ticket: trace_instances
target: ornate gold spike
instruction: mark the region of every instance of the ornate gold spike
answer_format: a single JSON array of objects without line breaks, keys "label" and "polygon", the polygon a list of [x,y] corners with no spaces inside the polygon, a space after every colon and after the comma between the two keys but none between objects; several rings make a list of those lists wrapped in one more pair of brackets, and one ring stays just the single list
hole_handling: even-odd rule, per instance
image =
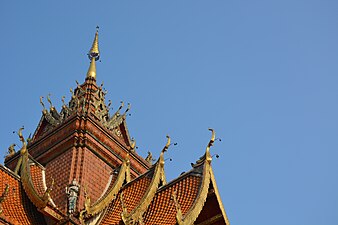
[{"label": "ornate gold spike", "polygon": [[167,142],[165,146],[162,151],[163,153],[167,151],[170,145],[171,141],[170,137],[171,136],[167,135],[166,134]]},{"label": "ornate gold spike", "polygon": [[40,103],[42,106],[44,110],[45,108],[45,106],[43,102],[43,96],[41,96],[40,99]]},{"label": "ornate gold spike", "polygon": [[212,132],[212,136],[208,144],[209,149],[211,146],[213,146],[213,144],[215,140],[215,133],[214,129],[210,128],[208,130]]},{"label": "ornate gold spike", "polygon": [[[180,224],[179,220],[178,223],[180,225],[187,225],[194,224],[198,216],[202,210],[206,201],[209,192],[210,182],[212,182],[213,176],[212,168],[211,167],[211,163],[210,163],[212,158],[210,154],[210,148],[213,144],[216,139],[215,138],[215,132],[213,129],[209,128],[209,129],[212,133],[211,138],[207,146],[206,151],[206,152],[203,157],[200,158],[193,167],[203,166],[202,179],[201,183],[200,190],[194,204],[191,207],[185,214]],[[214,188],[216,188],[216,183],[213,182]],[[229,224],[227,218],[226,220],[227,224]],[[214,190],[217,192],[217,189]]]},{"label": "ornate gold spike", "polygon": [[6,184],[5,189],[4,191],[0,197],[0,215],[1,215],[3,211],[2,204],[4,202],[8,195],[9,191],[9,186],[10,185]]},{"label": "ornate gold spike", "polygon": [[18,174],[19,170],[22,166],[23,162],[23,156],[25,156],[27,152],[27,143],[24,138],[22,134],[22,129],[23,131],[24,127],[21,127],[18,131],[17,133],[21,142],[22,142],[22,146],[20,150],[21,157],[19,159],[15,168],[14,173],[17,174]]},{"label": "ornate gold spike", "polygon": [[150,164],[152,164],[153,160],[153,157],[151,152],[149,151],[148,150],[148,154],[146,158],[144,159]]},{"label": "ornate gold spike", "polygon": [[65,96],[62,96],[61,100],[63,104],[63,106],[67,105],[65,103]]},{"label": "ornate gold spike", "polygon": [[51,94],[49,93],[47,96],[47,101],[49,102],[50,106],[51,109],[53,106],[50,98]]},{"label": "ornate gold spike", "polygon": [[72,94],[72,98],[75,97],[74,92],[72,88],[70,88],[70,93]]},{"label": "ornate gold spike", "polygon": [[207,146],[206,151],[205,157],[206,157],[207,162],[209,162],[210,163],[212,159],[211,155],[210,154],[210,147],[214,145],[213,144],[215,140],[215,132],[212,128],[208,128],[210,129],[208,130],[212,132],[212,134],[211,138]]},{"label": "ornate gold spike", "polygon": [[24,130],[24,127],[20,127],[22,128],[19,128],[18,133],[18,137],[19,135],[20,141],[24,144],[25,144],[25,140],[22,133],[22,130]]},{"label": "ornate gold spike", "polygon": [[112,101],[110,100],[108,100],[108,104],[107,107],[109,111],[110,109],[110,105],[111,107]]},{"label": "ornate gold spike", "polygon": [[86,78],[91,78],[95,80],[96,80],[96,65],[95,61],[99,60],[100,56],[99,48],[98,43],[98,26],[95,35],[95,37],[91,48],[89,52],[88,51],[88,56],[91,61],[90,66],[88,70]]},{"label": "ornate gold spike", "polygon": [[119,102],[121,103],[120,108],[119,106],[118,111],[120,111],[124,106],[124,102],[123,101]]},{"label": "ornate gold spike", "polygon": [[124,115],[126,115],[126,113],[130,110],[131,106],[130,102],[129,104],[128,102],[128,106],[125,112],[124,111]]},{"label": "ornate gold spike", "polygon": [[98,31],[99,27],[97,25],[96,29],[97,28],[95,35],[95,37],[91,48],[88,54],[89,59],[92,60],[94,57],[95,61],[99,60],[100,56],[98,40]]}]

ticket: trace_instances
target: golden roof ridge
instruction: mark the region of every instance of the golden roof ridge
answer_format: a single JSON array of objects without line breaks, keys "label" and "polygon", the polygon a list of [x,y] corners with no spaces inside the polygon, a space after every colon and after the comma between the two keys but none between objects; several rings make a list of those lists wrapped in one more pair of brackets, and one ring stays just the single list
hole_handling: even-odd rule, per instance
[{"label": "golden roof ridge", "polygon": [[165,182],[164,165],[164,154],[168,149],[170,145],[171,141],[170,137],[167,134],[167,142],[163,149],[162,150],[159,158],[156,163],[149,171],[153,168],[154,168],[154,174],[146,192],[143,196],[138,205],[129,213],[125,211],[122,214],[122,219],[125,225],[131,225],[135,223],[143,220],[142,216],[150,204],[154,197],[161,183],[161,181],[163,185],[166,181]]},{"label": "golden roof ridge", "polygon": [[209,128],[209,129],[212,133],[211,139],[210,140],[206,148],[206,151],[203,157],[200,158],[193,167],[195,168],[200,166],[203,165],[202,183],[201,184],[197,197],[194,202],[192,206],[187,213],[186,212],[184,216],[178,209],[176,216],[177,222],[180,225],[189,225],[194,224],[198,216],[202,210],[204,205],[207,198],[209,187],[211,180],[211,176],[212,172],[211,163],[212,158],[210,154],[210,148],[213,144],[215,140],[215,132],[213,129]]},{"label": "golden roof ridge", "polygon": [[[52,201],[50,196],[50,192],[51,192],[53,187],[54,181],[52,181],[52,184],[48,187],[47,188],[44,193],[41,197],[35,188],[35,187],[32,181],[31,172],[30,174],[29,154],[27,148],[27,143],[24,138],[22,134],[22,132],[23,128],[20,128],[18,132],[19,137],[21,142],[22,142],[22,146],[20,150],[21,157],[17,166],[21,168],[21,172],[20,176],[23,188],[28,197],[35,206],[39,209],[43,211],[47,206],[50,201],[52,205]],[[59,216],[61,215],[56,215]]]}]

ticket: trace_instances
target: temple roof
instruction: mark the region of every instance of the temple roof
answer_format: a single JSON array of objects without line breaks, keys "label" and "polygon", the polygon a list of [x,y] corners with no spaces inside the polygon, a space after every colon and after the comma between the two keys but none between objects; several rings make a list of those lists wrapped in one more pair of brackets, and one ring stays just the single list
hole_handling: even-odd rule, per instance
[{"label": "temple roof", "polygon": [[79,225],[88,224],[161,225],[189,225],[193,224],[204,225],[230,225],[228,220],[217,187],[211,164],[212,159],[210,149],[216,139],[214,129],[209,129],[212,133],[210,140],[202,157],[193,164],[191,170],[182,174],[177,178],[167,183],[164,168],[164,154],[172,144],[168,135],[167,142],[163,148],[157,161],[152,166],[152,159],[150,155],[145,159],[137,154],[135,141],[130,138],[126,122],[130,104],[121,112],[125,107],[123,102],[113,113],[109,112],[111,103],[107,104],[105,97],[107,93],[102,85],[96,85],[96,62],[100,56],[97,30],[89,54],[90,64],[84,83],[76,83],[77,88],[71,90],[71,100],[65,104],[65,97],[62,98],[63,106],[59,112],[52,103],[50,95],[46,97],[50,107],[46,108],[43,96],[40,101],[43,108],[40,122],[32,138],[25,140],[22,134],[23,127],[17,133],[22,144],[21,150],[15,153],[14,144],[9,147],[10,154],[5,158],[5,163],[12,171],[0,165],[0,223],[13,224],[70,224]]},{"label": "temple roof", "polygon": [[170,142],[170,138],[168,137],[167,143],[163,149],[157,162],[145,173],[141,175],[132,181],[126,184],[121,188],[119,192],[115,198],[110,204],[105,211],[100,221],[100,224],[118,224],[122,221],[126,224],[131,224],[138,221],[149,205],[154,196],[157,189],[165,183],[164,166],[164,152],[169,148]]},{"label": "temple roof", "polygon": [[0,221],[5,221],[11,224],[20,224],[24,225],[33,224],[46,224],[42,215],[30,201],[26,195],[23,189],[20,181],[20,177],[16,175],[5,167],[0,164],[0,195],[1,193],[0,202],[1,211],[0,216]]}]

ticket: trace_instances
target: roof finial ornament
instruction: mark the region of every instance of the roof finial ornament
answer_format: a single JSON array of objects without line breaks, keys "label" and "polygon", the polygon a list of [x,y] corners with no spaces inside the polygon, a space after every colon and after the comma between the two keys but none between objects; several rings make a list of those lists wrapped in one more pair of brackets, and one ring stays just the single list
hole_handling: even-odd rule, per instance
[{"label": "roof finial ornament", "polygon": [[45,108],[45,104],[44,106],[43,99],[45,97],[41,96],[40,99],[40,103],[42,106],[44,110]]},{"label": "roof finial ornament", "polygon": [[47,96],[47,101],[49,102],[50,106],[50,108],[53,108],[53,105],[50,98],[51,94],[49,93]]},{"label": "roof finial ornament", "polygon": [[211,155],[210,154],[210,147],[213,146],[213,145],[215,141],[215,135],[216,137],[214,129],[210,128],[208,130],[212,132],[212,135],[206,149],[206,160],[210,163],[212,159]]},{"label": "roof finial ornament", "polygon": [[166,135],[167,141],[167,142],[162,151],[163,153],[167,151],[171,143],[171,139],[169,135]]},{"label": "roof finial ornament", "polygon": [[87,73],[86,79],[92,79],[96,80],[96,66],[95,61],[99,60],[100,56],[98,40],[98,32],[99,28],[97,25],[96,30],[95,37],[91,48],[88,53],[88,57],[91,61],[90,66]]}]

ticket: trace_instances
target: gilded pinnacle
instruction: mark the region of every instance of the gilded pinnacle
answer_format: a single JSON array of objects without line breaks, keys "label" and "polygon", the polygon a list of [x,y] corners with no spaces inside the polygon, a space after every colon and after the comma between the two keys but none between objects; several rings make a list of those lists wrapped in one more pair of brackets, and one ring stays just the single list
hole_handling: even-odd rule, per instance
[{"label": "gilded pinnacle", "polygon": [[96,79],[96,65],[95,58],[92,58],[91,61],[90,66],[88,70],[87,75],[87,76],[85,77],[90,78]]},{"label": "gilded pinnacle", "polygon": [[96,79],[96,65],[95,61],[99,60],[100,56],[99,48],[98,43],[98,27],[99,29],[98,25],[96,28],[97,28],[95,35],[95,37],[91,48],[89,52],[88,51],[88,56],[91,61],[90,66],[87,73],[87,78],[91,78]]},{"label": "gilded pinnacle", "polygon": [[95,61],[99,60],[100,56],[99,48],[98,39],[98,27],[99,29],[98,25],[96,28],[97,28],[95,35],[95,37],[91,48],[89,52],[88,51],[88,56],[91,61],[93,57],[94,59],[95,57]]}]

